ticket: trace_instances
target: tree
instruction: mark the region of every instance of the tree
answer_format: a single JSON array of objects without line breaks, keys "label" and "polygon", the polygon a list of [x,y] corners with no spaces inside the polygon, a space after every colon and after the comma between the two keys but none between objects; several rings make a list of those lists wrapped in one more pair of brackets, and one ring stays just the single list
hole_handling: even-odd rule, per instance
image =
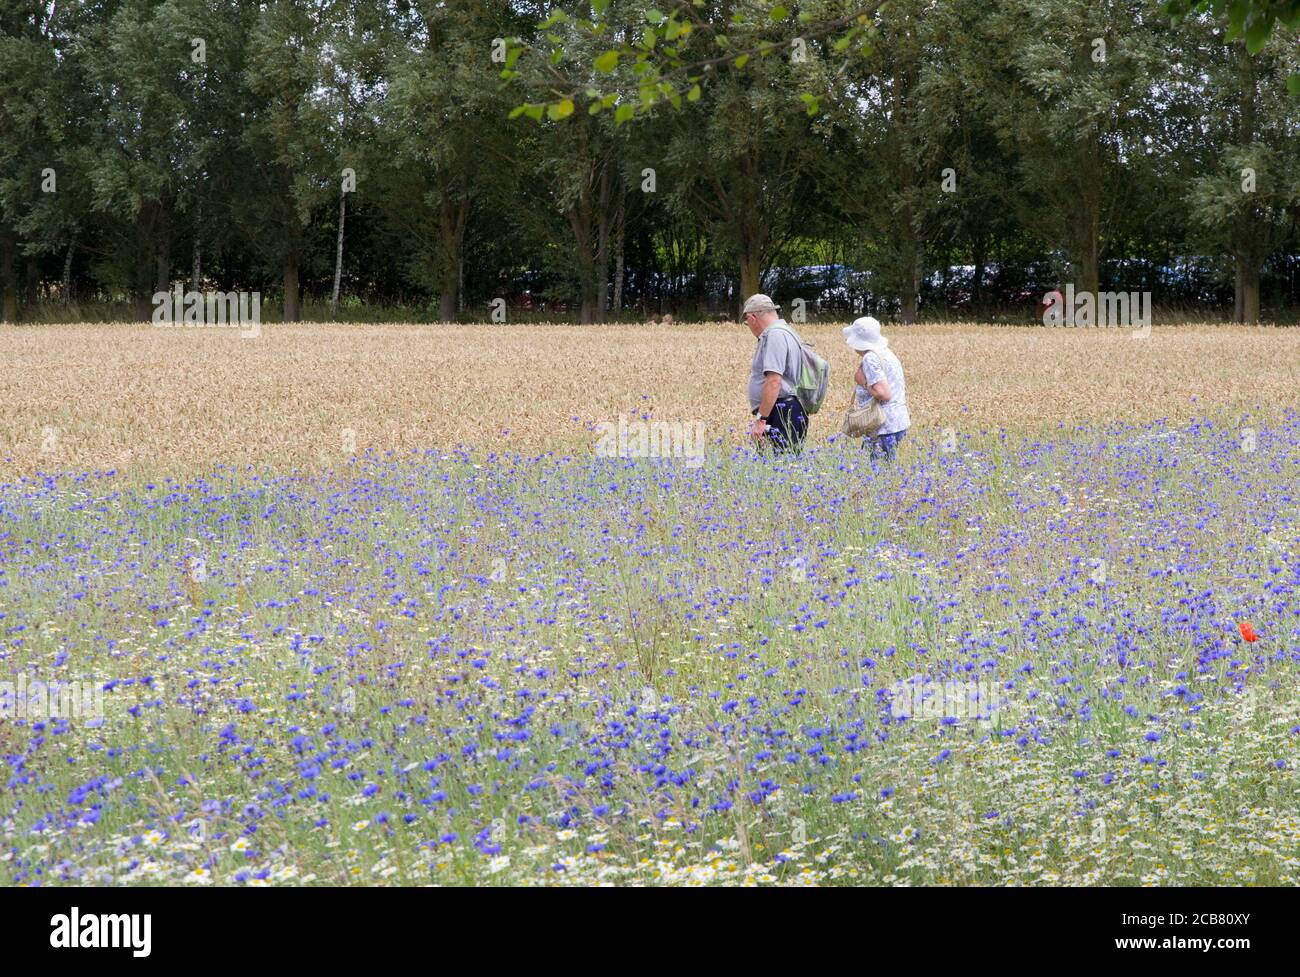
[{"label": "tree", "polygon": [[1300,204],[1300,134],[1287,117],[1285,46],[1280,38],[1251,55],[1240,40],[1223,47],[1215,46],[1212,63],[1201,65],[1204,80],[1191,89],[1204,123],[1199,146],[1203,167],[1185,194],[1193,220],[1194,238],[1207,247],[1232,256],[1234,286],[1234,322],[1256,323],[1260,313],[1260,271],[1269,255],[1280,246],[1292,229],[1296,207]]},{"label": "tree", "polygon": [[249,106],[243,137],[245,150],[252,164],[248,190],[237,213],[244,234],[281,267],[284,322],[297,322],[301,317],[300,275],[315,212],[341,183],[342,174],[334,172],[334,157],[328,149],[331,112],[323,93],[328,82],[323,64],[323,49],[329,38],[330,0],[303,2],[271,0],[259,14],[251,32],[246,80]]},{"label": "tree", "polygon": [[[84,169],[84,156],[76,142],[77,135],[86,131],[87,106],[80,89],[78,63],[70,51],[71,39],[83,25],[84,13],[35,2],[17,2],[0,6],[0,290],[4,292],[0,321],[15,321],[18,315],[19,291],[16,265],[19,257],[26,257],[27,301],[32,303],[39,280],[39,257],[62,251],[68,269],[78,225],[91,205]],[[67,299],[66,274],[62,298]]]},{"label": "tree", "polygon": [[[736,268],[741,296],[759,291],[763,274],[793,236],[808,225],[814,211],[813,160],[817,150],[806,102],[797,96],[802,87],[816,80],[822,68],[813,51],[788,45],[761,56],[750,67],[718,66],[709,89],[689,98],[679,114],[671,114],[672,132],[665,156],[670,164],[670,198],[679,211],[693,212],[703,218],[713,245]],[[721,18],[726,9],[717,7],[710,13]]]},{"label": "tree", "polygon": [[941,47],[954,18],[954,4],[899,0],[882,10],[871,54],[845,62],[843,70],[828,72],[829,89],[822,100],[828,111],[820,122],[832,141],[821,172],[836,189],[836,204],[854,226],[882,289],[898,300],[903,322],[915,322],[927,247],[952,220],[951,193],[971,175],[970,169],[955,170],[961,87],[945,85],[942,73],[949,57]]},{"label": "tree", "polygon": [[413,5],[410,21],[405,22],[401,44],[392,50],[388,95],[382,107],[382,140],[392,161],[393,191],[387,215],[407,239],[417,243],[438,290],[441,321],[452,321],[457,311],[465,239],[472,209],[493,184],[510,181],[524,158],[513,144],[507,114],[512,104],[499,77],[501,64],[492,61],[494,39],[509,35],[524,25],[509,4],[479,0],[455,0],[449,3],[421,0]]},{"label": "tree", "polygon": [[[1300,0],[1166,0],[1163,6],[1176,22],[1196,12],[1207,13],[1228,23],[1224,41],[1243,40],[1249,55],[1258,54],[1266,45],[1276,26],[1279,33],[1300,31]],[[1287,82],[1291,95],[1300,95],[1300,70],[1290,72]]]},{"label": "tree", "polygon": [[1016,180],[1022,189],[1015,201],[1020,222],[1044,240],[1060,247],[1068,258],[1079,290],[1098,292],[1104,234],[1115,215],[1115,191],[1123,185],[1124,160],[1142,140],[1155,75],[1166,58],[1153,7],[1142,0],[1114,0],[1100,5],[1084,0],[1009,0],[983,24],[988,52],[1004,52],[980,81],[980,89],[988,94],[987,111],[1001,139],[1017,161]]}]

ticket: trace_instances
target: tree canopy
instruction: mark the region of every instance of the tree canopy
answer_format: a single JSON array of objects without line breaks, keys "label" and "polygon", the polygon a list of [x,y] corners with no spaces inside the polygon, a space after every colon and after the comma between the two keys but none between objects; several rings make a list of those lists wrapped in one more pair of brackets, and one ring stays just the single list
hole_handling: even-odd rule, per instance
[{"label": "tree canopy", "polygon": [[568,317],[586,322],[637,315],[732,315],[744,293],[764,289],[813,313],[872,312],[909,321],[928,316],[1031,317],[1043,292],[1070,281],[1080,289],[1151,289],[1159,308],[1240,319],[1295,318],[1300,292],[1300,0],[806,0],[697,0],[552,3],[521,0],[100,0],[94,4],[0,0],[0,283],[5,321],[56,315],[147,317],[151,294],[173,288],[264,291],[282,317],[382,315],[482,319],[503,306],[511,317]]}]

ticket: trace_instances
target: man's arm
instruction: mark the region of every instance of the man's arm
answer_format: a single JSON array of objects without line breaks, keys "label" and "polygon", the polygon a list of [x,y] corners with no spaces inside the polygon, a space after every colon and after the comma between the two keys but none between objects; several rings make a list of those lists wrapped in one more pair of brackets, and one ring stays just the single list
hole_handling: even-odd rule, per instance
[{"label": "man's arm", "polygon": [[763,418],[769,417],[779,396],[781,383],[781,373],[766,371],[764,377],[762,392],[758,409],[758,416],[751,427],[751,437],[761,437],[766,429],[767,425]]},{"label": "man's arm", "polygon": [[759,418],[769,417],[779,396],[781,384],[781,374],[769,371],[765,373],[762,394],[758,410]]}]

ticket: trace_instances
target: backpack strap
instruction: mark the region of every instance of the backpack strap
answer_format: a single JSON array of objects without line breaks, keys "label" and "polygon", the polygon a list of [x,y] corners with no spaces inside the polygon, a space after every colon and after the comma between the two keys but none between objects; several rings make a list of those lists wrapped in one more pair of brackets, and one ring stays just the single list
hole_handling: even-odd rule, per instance
[{"label": "backpack strap", "polygon": [[776,329],[783,330],[790,334],[799,344],[801,347],[804,345],[802,340],[798,333],[787,324],[783,322],[779,323],[775,323],[768,327],[770,329]]}]

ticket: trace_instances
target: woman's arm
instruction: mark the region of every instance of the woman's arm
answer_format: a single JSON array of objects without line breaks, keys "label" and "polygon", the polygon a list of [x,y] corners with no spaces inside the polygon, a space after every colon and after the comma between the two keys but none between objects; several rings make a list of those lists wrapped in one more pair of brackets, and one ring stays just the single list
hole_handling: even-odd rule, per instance
[{"label": "woman's arm", "polygon": [[855,381],[861,386],[865,387],[876,400],[882,403],[888,403],[892,398],[892,391],[887,380],[883,378],[876,383],[868,386],[862,365],[860,364],[855,373]]}]

